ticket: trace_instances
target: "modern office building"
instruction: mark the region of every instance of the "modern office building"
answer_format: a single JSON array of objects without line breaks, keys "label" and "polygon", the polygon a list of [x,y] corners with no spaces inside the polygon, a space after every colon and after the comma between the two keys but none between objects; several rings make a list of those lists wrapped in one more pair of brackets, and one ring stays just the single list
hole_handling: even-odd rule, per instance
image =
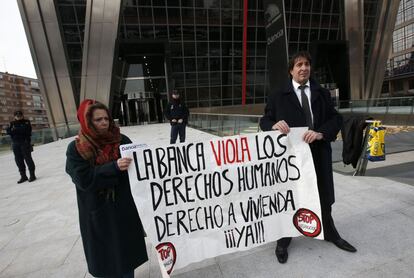
[{"label": "modern office building", "polygon": [[393,38],[391,52],[387,64],[381,96],[387,97],[392,96],[414,96],[414,1],[408,0],[401,0],[398,11]]},{"label": "modern office building", "polygon": [[[309,50],[314,57],[313,66],[315,78],[326,87],[339,89],[340,99],[365,99],[373,96],[380,91],[393,28],[399,1],[384,0],[165,0],[18,0],[20,10],[42,90],[48,102],[52,116],[51,121],[58,134],[67,132],[67,128],[76,123],[76,108],[81,100],[87,98],[97,99],[109,105],[114,117],[126,124],[161,121],[163,108],[167,101],[171,89],[179,89],[189,107],[205,107],[263,103],[280,76],[287,76],[286,61],[289,56],[300,50]],[[271,32],[275,21],[279,26],[276,33]]]},{"label": "modern office building", "polygon": [[2,72],[0,72],[0,108],[1,106],[0,115],[0,124],[3,135],[6,129],[11,121],[14,120],[14,112],[18,110],[22,111],[25,117],[31,121],[32,129],[36,130],[49,127],[47,114],[42,94],[41,96],[39,85],[37,79],[30,78]]}]

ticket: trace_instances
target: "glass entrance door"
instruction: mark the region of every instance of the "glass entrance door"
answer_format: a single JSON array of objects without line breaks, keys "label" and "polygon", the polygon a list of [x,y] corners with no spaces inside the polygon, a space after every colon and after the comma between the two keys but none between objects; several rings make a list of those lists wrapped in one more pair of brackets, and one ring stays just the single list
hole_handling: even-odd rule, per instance
[{"label": "glass entrance door", "polygon": [[122,106],[128,110],[123,112],[126,116],[127,125],[155,123],[163,121],[162,101],[167,98],[167,80],[165,68],[164,56],[134,56],[133,59],[127,57],[123,67],[122,89],[125,101],[125,105]]}]

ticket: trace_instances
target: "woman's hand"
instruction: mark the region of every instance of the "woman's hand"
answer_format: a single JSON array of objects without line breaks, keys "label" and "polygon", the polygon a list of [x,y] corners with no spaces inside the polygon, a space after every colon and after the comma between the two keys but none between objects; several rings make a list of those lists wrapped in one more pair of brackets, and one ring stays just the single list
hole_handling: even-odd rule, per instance
[{"label": "woman's hand", "polygon": [[126,171],[128,168],[132,160],[132,158],[126,157],[124,158],[119,158],[117,161],[118,168],[122,171]]},{"label": "woman's hand", "polygon": [[281,120],[277,122],[277,123],[272,126],[272,130],[279,130],[281,133],[286,134],[290,132],[290,129],[288,125],[284,120]]}]

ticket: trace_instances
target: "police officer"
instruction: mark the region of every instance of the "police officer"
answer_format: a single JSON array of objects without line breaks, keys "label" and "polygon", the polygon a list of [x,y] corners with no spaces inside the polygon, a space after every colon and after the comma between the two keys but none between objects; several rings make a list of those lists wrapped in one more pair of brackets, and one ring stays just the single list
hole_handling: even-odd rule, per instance
[{"label": "police officer", "polygon": [[179,135],[181,143],[185,141],[185,131],[186,125],[188,121],[189,111],[185,104],[181,101],[179,92],[177,90],[173,90],[170,103],[168,103],[165,113],[166,118],[169,120],[171,125],[170,144],[175,144],[178,136]]},{"label": "police officer", "polygon": [[[32,158],[31,153],[32,149],[31,140],[31,135],[32,129],[30,121],[24,118],[22,111],[16,111],[14,114],[14,121],[12,121],[7,129],[7,134],[11,135],[12,141],[12,147],[15,158],[15,161],[19,170],[21,177],[17,182],[19,184],[28,180],[30,182],[36,180],[35,171],[35,165]],[[29,179],[26,175],[25,161],[30,173]]]}]

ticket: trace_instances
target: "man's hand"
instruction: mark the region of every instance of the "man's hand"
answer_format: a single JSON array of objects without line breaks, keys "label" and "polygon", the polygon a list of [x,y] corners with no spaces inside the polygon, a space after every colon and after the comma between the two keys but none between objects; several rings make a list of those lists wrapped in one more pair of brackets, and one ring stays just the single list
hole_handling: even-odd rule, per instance
[{"label": "man's hand", "polygon": [[176,123],[178,121],[176,119],[172,119],[171,121],[172,123]]},{"label": "man's hand", "polygon": [[309,130],[304,133],[303,138],[304,141],[309,144],[315,141],[316,140],[322,140],[323,138],[323,134],[318,132],[316,132],[312,130]]},{"label": "man's hand", "polygon": [[117,160],[117,164],[119,169],[122,171],[123,171],[127,170],[132,160],[132,158],[126,157],[125,158],[121,158]]},{"label": "man's hand", "polygon": [[183,123],[183,119],[179,119],[178,122],[179,123]]},{"label": "man's hand", "polygon": [[281,133],[286,134],[290,132],[290,129],[287,123],[283,120],[282,120],[278,122],[272,126],[272,130],[279,130]]}]

